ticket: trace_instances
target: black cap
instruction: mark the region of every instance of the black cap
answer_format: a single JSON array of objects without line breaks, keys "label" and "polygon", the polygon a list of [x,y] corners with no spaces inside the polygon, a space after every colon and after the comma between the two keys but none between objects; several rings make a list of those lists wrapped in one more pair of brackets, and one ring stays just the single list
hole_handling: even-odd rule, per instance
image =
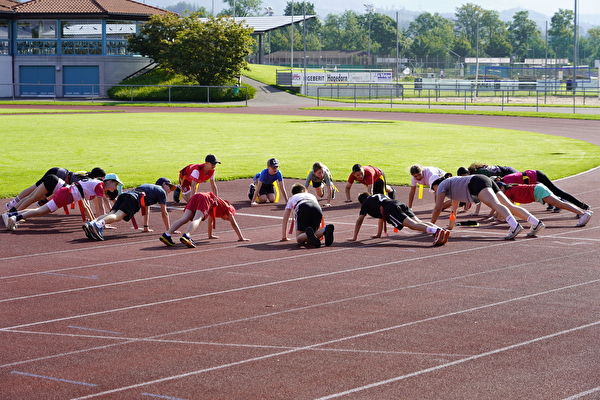
[{"label": "black cap", "polygon": [[279,166],[279,161],[275,158],[270,158],[267,163],[267,166],[270,167],[274,167]]},{"label": "black cap", "polygon": [[161,185],[167,183],[173,190],[175,187],[175,186],[168,178],[162,177],[158,179],[155,184],[159,186],[163,186]]},{"label": "black cap", "polygon": [[221,162],[217,160],[216,156],[212,154],[206,155],[205,162],[213,164],[217,165],[215,164],[221,163]]}]

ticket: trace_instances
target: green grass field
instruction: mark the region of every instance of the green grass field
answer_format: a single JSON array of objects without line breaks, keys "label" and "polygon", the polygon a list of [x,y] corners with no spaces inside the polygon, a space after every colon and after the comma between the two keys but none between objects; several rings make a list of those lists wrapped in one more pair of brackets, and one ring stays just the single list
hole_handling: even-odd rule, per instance
[{"label": "green grass field", "polygon": [[117,174],[128,187],[155,180],[162,175],[176,181],[179,169],[188,164],[203,162],[206,153],[215,153],[221,162],[217,169],[217,179],[224,180],[250,177],[264,168],[267,158],[274,156],[280,160],[282,173],[288,178],[303,178],[316,160],[328,165],[336,181],[345,181],[354,163],[376,165],[384,170],[390,183],[400,185],[409,183],[408,167],[413,164],[433,165],[454,173],[458,167],[477,161],[493,164],[509,165],[519,169],[540,169],[553,179],[578,173],[600,165],[600,147],[582,141],[519,131],[450,125],[407,122],[384,122],[349,120],[320,120],[315,118],[263,115],[228,115],[213,113],[94,113],[88,114],[1,115],[4,143],[10,143],[0,161],[0,197],[12,196],[35,181],[50,167],[63,167],[72,170],[89,170],[97,165]]}]

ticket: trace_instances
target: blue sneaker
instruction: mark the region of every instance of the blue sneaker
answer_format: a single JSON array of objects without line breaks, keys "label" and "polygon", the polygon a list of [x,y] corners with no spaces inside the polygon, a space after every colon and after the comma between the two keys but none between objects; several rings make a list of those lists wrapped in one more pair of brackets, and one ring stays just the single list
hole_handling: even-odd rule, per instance
[{"label": "blue sneaker", "polygon": [[95,238],[97,240],[102,241],[104,240],[103,233],[103,228],[99,226],[92,222],[90,222],[90,227],[92,234]]},{"label": "blue sneaker", "polygon": [[161,242],[168,246],[175,246],[175,244],[173,241],[171,236],[166,236],[168,235],[164,234],[159,238]]}]

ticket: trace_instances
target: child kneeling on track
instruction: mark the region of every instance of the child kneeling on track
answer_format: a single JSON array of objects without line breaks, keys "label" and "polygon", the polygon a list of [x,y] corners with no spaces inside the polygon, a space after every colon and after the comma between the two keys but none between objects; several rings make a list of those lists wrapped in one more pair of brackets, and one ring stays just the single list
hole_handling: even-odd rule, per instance
[{"label": "child kneeling on track", "polygon": [[334,225],[330,224],[321,229],[319,227],[323,217],[321,208],[316,197],[313,194],[307,193],[306,187],[301,184],[297,183],[292,186],[292,195],[286,205],[283,217],[282,228],[282,237],[281,241],[287,241],[291,240],[287,237],[288,229],[288,220],[293,210],[296,223],[296,239],[299,244],[303,244],[307,242],[317,248],[321,246],[320,238],[325,237],[325,245],[330,246],[333,242]]},{"label": "child kneeling on track", "polygon": [[161,242],[168,246],[176,246],[171,236],[178,231],[176,230],[188,221],[189,223],[186,233],[180,237],[180,241],[188,247],[192,248],[196,247],[196,243],[191,239],[191,235],[205,219],[209,218],[209,225],[208,229],[209,237],[215,239],[219,237],[213,235],[213,231],[215,219],[219,217],[230,222],[240,241],[249,241],[243,235],[235,219],[235,209],[226,201],[218,197],[213,192],[200,192],[193,195],[189,200],[185,207],[183,216],[172,224],[170,228],[159,238]]},{"label": "child kneeling on track", "polygon": [[368,192],[363,192],[358,196],[358,200],[361,205],[359,216],[355,224],[354,236],[348,241],[356,241],[361,227],[366,216],[367,215],[378,219],[378,229],[377,234],[371,238],[380,238],[385,224],[387,221],[399,231],[405,226],[411,229],[435,235],[434,236],[434,246],[444,245],[448,240],[450,234],[449,230],[444,229],[434,224],[421,221],[412,211],[408,206],[400,201],[391,199],[381,194],[370,195]]}]

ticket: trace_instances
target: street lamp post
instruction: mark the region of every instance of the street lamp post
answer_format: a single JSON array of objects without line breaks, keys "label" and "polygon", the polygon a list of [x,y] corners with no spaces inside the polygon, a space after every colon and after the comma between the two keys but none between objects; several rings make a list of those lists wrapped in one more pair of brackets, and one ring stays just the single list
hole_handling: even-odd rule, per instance
[{"label": "street lamp post", "polygon": [[368,60],[370,64],[371,36],[371,14],[373,13],[374,9],[374,8],[373,4],[368,3],[364,3],[365,9],[368,14],[367,19],[368,17]]}]

